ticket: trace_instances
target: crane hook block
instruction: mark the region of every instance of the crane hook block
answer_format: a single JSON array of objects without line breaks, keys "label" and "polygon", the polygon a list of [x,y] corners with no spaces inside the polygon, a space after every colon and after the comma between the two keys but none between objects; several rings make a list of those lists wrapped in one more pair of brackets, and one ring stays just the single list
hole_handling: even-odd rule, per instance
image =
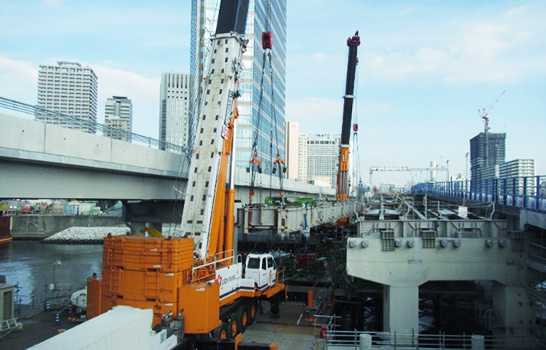
[{"label": "crane hook block", "polygon": [[356,132],[358,131],[358,124],[354,123],[356,124],[353,124],[353,131]]},{"label": "crane hook block", "polygon": [[270,31],[266,32],[262,32],[262,47],[264,50],[268,49],[272,49],[272,40],[273,42],[272,32]]}]

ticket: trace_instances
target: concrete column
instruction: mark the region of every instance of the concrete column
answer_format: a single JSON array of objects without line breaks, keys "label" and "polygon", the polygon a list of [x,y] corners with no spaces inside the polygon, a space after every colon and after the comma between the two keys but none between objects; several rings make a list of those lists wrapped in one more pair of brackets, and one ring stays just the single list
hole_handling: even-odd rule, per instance
[{"label": "concrete column", "polygon": [[472,335],[471,342],[471,349],[474,350],[483,350],[485,349],[484,342],[484,336],[478,335]]},{"label": "concrete column", "polygon": [[493,288],[493,307],[500,319],[500,327],[495,331],[495,335],[506,336],[508,341],[508,348],[533,348],[535,324],[535,304],[529,297],[525,288],[517,286],[508,286],[495,282]]},{"label": "concrete column", "polygon": [[359,339],[360,341],[360,345],[359,350],[371,350],[372,348],[372,338],[370,334],[360,334]]},{"label": "concrete column", "polygon": [[411,334],[412,330],[416,335],[419,329],[418,326],[419,311],[418,306],[418,298],[419,286],[391,286],[385,285],[383,293],[384,301],[384,331]]}]

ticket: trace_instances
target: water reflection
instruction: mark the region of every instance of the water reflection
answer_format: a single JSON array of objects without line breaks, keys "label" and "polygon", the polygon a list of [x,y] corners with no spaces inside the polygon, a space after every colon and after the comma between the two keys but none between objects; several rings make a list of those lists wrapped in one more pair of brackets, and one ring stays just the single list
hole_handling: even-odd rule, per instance
[{"label": "water reflection", "polygon": [[[7,284],[18,284],[20,291],[20,295],[24,304],[30,304],[33,295],[35,305],[42,305],[44,300],[44,294],[46,286],[52,283],[55,274],[56,287],[64,290],[69,289],[74,291],[85,287],[87,278],[94,272],[100,275],[102,270],[102,245],[77,245],[43,244],[37,241],[21,241],[15,240],[6,246],[0,247],[0,275],[5,275]],[[62,263],[54,268],[54,263],[57,259]]]}]

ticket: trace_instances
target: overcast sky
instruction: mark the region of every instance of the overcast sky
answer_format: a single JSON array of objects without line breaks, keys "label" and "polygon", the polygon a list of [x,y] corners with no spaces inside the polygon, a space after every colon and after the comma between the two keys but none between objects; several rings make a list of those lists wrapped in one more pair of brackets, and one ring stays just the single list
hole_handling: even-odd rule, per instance
[{"label": "overcast sky", "polygon": [[[507,132],[507,159],[534,158],[537,163],[537,173],[546,175],[546,124],[544,120],[546,105],[546,1],[436,1],[288,0],[286,120],[299,121],[301,133],[340,133],[348,51],[345,41],[358,30],[361,36],[353,118],[359,125],[359,155],[362,180],[368,182],[369,166],[388,166],[427,167],[432,161],[445,166],[448,161],[451,174],[466,174],[465,156],[469,149],[469,139],[484,130],[478,109],[491,107],[491,132]],[[104,100],[113,95],[128,96],[133,102],[134,132],[157,138],[160,76],[165,71],[189,72],[190,18],[190,1],[176,0],[150,1],[0,0],[0,96],[32,104],[36,104],[38,65],[62,61],[77,61],[94,69],[99,78],[99,121],[103,122]],[[376,173],[373,179],[403,183],[412,179],[409,174]],[[495,103],[502,91],[506,93]]]}]

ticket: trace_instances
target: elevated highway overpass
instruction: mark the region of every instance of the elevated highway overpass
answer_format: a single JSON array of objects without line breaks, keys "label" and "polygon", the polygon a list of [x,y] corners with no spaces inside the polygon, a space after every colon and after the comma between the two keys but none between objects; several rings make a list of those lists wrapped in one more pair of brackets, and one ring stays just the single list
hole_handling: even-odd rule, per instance
[{"label": "elevated highway overpass", "polygon": [[[174,153],[127,142],[0,113],[0,176],[0,198],[106,200],[121,200],[124,204],[124,219],[132,223],[135,230],[144,224],[159,228],[162,223],[180,223],[180,207],[176,208],[176,203],[181,203],[187,182],[188,162],[185,154]],[[351,216],[356,210],[353,202],[339,203],[333,201],[322,203],[312,208],[284,208],[251,206],[241,210],[245,221],[240,223],[245,234],[257,229],[270,229],[279,233],[293,232],[303,228],[333,221],[340,217]],[[334,188],[327,188],[284,179],[282,185],[286,198],[297,197],[310,197],[320,200],[335,200]],[[278,177],[257,173],[254,191],[254,203],[264,203],[266,197],[280,197],[281,185]],[[241,207],[249,202],[250,174],[244,169],[237,169],[235,173],[236,199]]]},{"label": "elevated highway overpass", "polygon": [[[184,154],[178,154],[101,136],[91,134],[0,113],[0,177],[0,198],[32,198],[140,200],[177,200],[184,191],[187,179],[188,162]],[[333,198],[336,190],[284,179],[283,184],[284,192],[289,196],[308,196],[316,198]],[[265,197],[279,195],[280,187],[279,178],[262,174],[257,174],[255,202],[262,202]],[[247,202],[250,183],[250,176],[245,169],[237,169],[235,179],[238,201]]]}]

